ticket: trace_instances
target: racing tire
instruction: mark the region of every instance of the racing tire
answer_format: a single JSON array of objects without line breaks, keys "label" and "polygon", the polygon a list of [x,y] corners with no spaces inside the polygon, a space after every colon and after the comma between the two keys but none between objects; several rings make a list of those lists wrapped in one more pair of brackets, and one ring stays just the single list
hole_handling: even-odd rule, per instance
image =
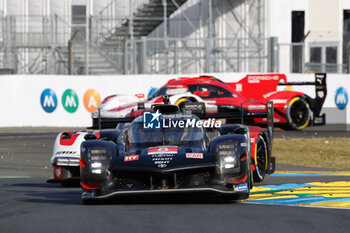
[{"label": "racing tire", "polygon": [[262,182],[264,179],[266,173],[267,167],[267,145],[262,135],[260,134],[257,139],[255,151],[256,151],[255,156],[256,157],[254,162],[255,168],[254,172],[253,173],[253,178],[254,182]]},{"label": "racing tire", "polygon": [[289,129],[296,130],[302,130],[308,126],[310,121],[310,109],[309,105],[305,99],[299,96],[295,96],[297,97],[292,98],[288,104],[287,109],[286,116],[288,127]]},{"label": "racing tire", "polygon": [[253,187],[254,186],[253,173],[252,169],[250,169],[250,170],[249,174],[250,172],[249,177],[249,184],[248,187],[250,191]]},{"label": "racing tire", "polygon": [[175,104],[176,105],[179,107],[181,113],[182,111],[183,113],[183,109],[186,103],[191,103],[192,101],[185,97],[181,97],[183,98],[178,99]]}]

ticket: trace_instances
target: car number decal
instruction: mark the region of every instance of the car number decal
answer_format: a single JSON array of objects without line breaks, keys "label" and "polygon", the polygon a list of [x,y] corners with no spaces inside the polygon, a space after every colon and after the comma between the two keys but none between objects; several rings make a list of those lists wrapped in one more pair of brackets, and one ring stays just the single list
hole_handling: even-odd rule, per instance
[{"label": "car number decal", "polygon": [[203,159],[203,153],[186,153],[186,158]]},{"label": "car number decal", "polygon": [[172,154],[177,153],[178,149],[178,147],[174,146],[170,146],[168,147],[153,147],[148,149],[148,153],[149,155],[154,154]]}]

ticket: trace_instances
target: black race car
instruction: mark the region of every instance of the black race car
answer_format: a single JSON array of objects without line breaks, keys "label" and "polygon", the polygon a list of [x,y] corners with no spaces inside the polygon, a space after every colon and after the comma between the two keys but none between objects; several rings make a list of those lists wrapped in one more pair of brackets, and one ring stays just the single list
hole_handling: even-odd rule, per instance
[{"label": "black race car", "polygon": [[[255,163],[251,156],[251,141],[259,141],[258,137],[265,138],[267,144],[265,158],[259,158],[264,161],[259,168],[254,169],[266,173],[273,173],[271,154],[271,126],[267,132],[257,127],[252,128],[255,132],[250,132],[250,128],[242,124],[225,125],[218,129],[218,136],[210,141],[203,127],[190,127],[194,126],[202,126],[196,123],[202,119],[217,118],[241,118],[243,114],[207,114],[203,112],[197,116],[190,113],[179,113],[177,105],[154,105],[153,110],[162,115],[153,114],[151,119],[163,123],[153,128],[146,128],[146,115],[116,119],[120,123],[116,130],[107,130],[101,131],[97,134],[85,134],[86,141],[81,143],[80,169],[82,192],[82,199],[84,203],[90,203],[100,199],[106,199],[123,195],[142,194],[189,193],[199,192],[212,193],[227,199],[245,199],[249,197],[249,192],[253,185],[253,169]],[[273,110],[272,103],[269,103],[270,114],[262,113],[244,113],[244,117],[252,118],[257,117],[267,117],[272,123]],[[198,108],[192,104],[190,108]],[[249,135],[256,135],[254,139]]]}]

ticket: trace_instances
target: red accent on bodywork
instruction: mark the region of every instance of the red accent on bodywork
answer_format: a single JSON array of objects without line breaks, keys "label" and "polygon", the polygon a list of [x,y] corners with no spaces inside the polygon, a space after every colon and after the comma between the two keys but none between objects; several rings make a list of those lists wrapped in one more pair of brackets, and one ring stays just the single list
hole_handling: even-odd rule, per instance
[{"label": "red accent on bodywork", "polygon": [[97,138],[95,139],[99,139],[100,137],[100,132],[96,132],[95,134]]},{"label": "red accent on bodywork", "polygon": [[253,143],[252,140],[250,141],[251,149],[251,156],[254,161],[255,159],[255,147],[258,137],[260,133],[264,132],[265,131],[261,128],[257,126],[248,126],[249,128],[250,134],[250,138],[253,139]]},{"label": "red accent on bodywork", "polygon": [[125,109],[133,107],[137,107],[137,104],[133,103],[132,104],[126,105],[121,106],[113,109],[107,110],[110,112],[116,112],[121,111]]},{"label": "red accent on bodywork", "polygon": [[81,159],[80,158],[79,163],[82,167],[86,167],[87,165],[86,161],[85,161]]},{"label": "red accent on bodywork", "polygon": [[184,85],[175,85],[169,84],[168,83],[167,88],[171,89],[175,89],[186,88],[187,90],[188,86]]},{"label": "red accent on bodywork", "polygon": [[235,83],[234,82],[230,83],[225,83],[227,84],[247,98],[252,99],[258,99],[262,98],[263,94],[269,93],[277,90],[277,86],[282,79],[286,84],[287,80],[286,75],[282,74],[257,74],[255,75],[248,75],[246,76],[242,79]]},{"label": "red accent on bodywork", "polygon": [[116,96],[118,95],[111,95],[107,97],[102,101],[102,104],[106,103],[107,101]]},{"label": "red accent on bodywork", "polygon": [[62,171],[60,166],[53,165],[53,167],[54,171],[53,169],[54,177],[55,179],[59,179],[62,178]]},{"label": "red accent on bodywork", "polygon": [[145,96],[146,95],[142,93],[138,93],[134,95],[138,98],[144,98]]},{"label": "red accent on bodywork", "polygon": [[68,132],[64,132],[61,134],[60,141],[60,145],[70,146],[74,144],[75,141],[79,135],[79,133],[73,133],[75,134]]},{"label": "red accent on bodywork", "polygon": [[127,117],[140,116],[144,113],[144,110],[142,109],[136,110],[132,109],[130,113],[126,115]]},{"label": "red accent on bodywork", "polygon": [[91,182],[85,183],[82,181],[80,183],[83,189],[96,189],[100,188],[100,184]]},{"label": "red accent on bodywork", "polygon": [[242,183],[247,179],[248,175],[245,175],[243,178],[238,181],[234,182],[229,182],[229,184],[238,184]]},{"label": "red accent on bodywork", "polygon": [[239,160],[242,161],[243,161],[247,159],[247,153],[244,153],[243,157]]},{"label": "red accent on bodywork", "polygon": [[161,97],[156,98],[153,102],[153,103],[157,104],[155,103],[163,103],[163,98]]},{"label": "red accent on bodywork", "polygon": [[148,148],[148,154],[163,154],[168,153],[166,154],[177,153],[178,151],[178,147],[174,146],[166,146],[164,147],[156,147]]},{"label": "red accent on bodywork", "polygon": [[139,159],[139,155],[130,155],[128,156],[124,156],[124,162],[131,161],[135,161]]},{"label": "red accent on bodywork", "polygon": [[210,92],[209,94],[209,91],[194,91],[193,94],[199,96],[209,96]]}]

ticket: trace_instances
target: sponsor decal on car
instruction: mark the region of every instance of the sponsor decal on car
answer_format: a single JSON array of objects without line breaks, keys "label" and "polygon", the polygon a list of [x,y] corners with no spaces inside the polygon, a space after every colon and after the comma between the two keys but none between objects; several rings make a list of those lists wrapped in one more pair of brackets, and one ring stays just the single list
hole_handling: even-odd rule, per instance
[{"label": "sponsor decal on car", "polygon": [[54,154],[57,155],[70,155],[68,154],[73,155],[77,153],[78,152],[74,151],[58,151]]},{"label": "sponsor decal on car", "polygon": [[272,100],[274,104],[283,104],[287,103],[287,99],[271,99],[271,102]]},{"label": "sponsor decal on car", "polygon": [[248,83],[260,83],[260,80],[267,80],[265,81],[272,80],[278,80],[279,78],[279,76],[275,75],[277,76],[249,76],[248,79]]},{"label": "sponsor decal on car", "polygon": [[178,147],[174,146],[170,146],[168,147],[156,147],[148,148],[148,153],[149,155],[156,154],[173,154],[177,153],[178,149]]},{"label": "sponsor decal on car", "polygon": [[242,92],[242,84],[238,84],[237,82],[236,87],[236,91],[238,92]]},{"label": "sponsor decal on car", "polygon": [[131,155],[127,156],[124,156],[124,162],[133,161],[139,160],[139,155]]},{"label": "sponsor decal on car", "polygon": [[174,154],[152,154],[152,159],[153,163],[159,167],[159,168],[163,168],[167,167],[167,166],[173,159]]},{"label": "sponsor decal on car", "polygon": [[265,105],[249,105],[248,108],[250,110],[264,110],[266,108]]},{"label": "sponsor decal on car", "polygon": [[186,158],[203,159],[203,153],[186,153]]},{"label": "sponsor decal on car", "polygon": [[62,177],[61,168],[62,167],[55,166],[54,169],[54,176],[57,180],[58,179]]},{"label": "sponsor decal on car", "polygon": [[238,184],[240,185],[236,185],[235,188],[236,191],[247,191],[248,189],[248,188],[247,184]]}]

